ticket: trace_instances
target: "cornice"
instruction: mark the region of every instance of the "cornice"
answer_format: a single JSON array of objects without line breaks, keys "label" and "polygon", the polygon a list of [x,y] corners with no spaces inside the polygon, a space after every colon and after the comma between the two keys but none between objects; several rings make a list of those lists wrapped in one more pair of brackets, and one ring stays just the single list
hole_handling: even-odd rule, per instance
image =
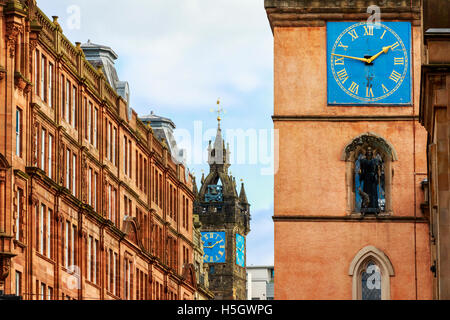
[{"label": "cornice", "polygon": [[272,218],[274,222],[347,222],[370,223],[428,223],[428,220],[426,218],[410,216],[395,216],[391,215],[367,216],[363,216],[360,214],[351,214],[353,215],[341,216],[317,216],[297,215],[293,215],[273,216]]},{"label": "cornice", "polygon": [[369,115],[371,116],[363,115],[353,115],[349,116],[345,115],[273,115],[272,118],[274,122],[284,122],[288,121],[305,122],[311,121],[324,122],[347,122],[384,121],[417,121],[420,117],[413,115]]},{"label": "cornice", "polygon": [[382,20],[395,20],[410,21],[415,25],[420,25],[421,13],[420,4],[420,0],[318,0],[265,0],[264,4],[272,30],[276,27],[300,27],[325,26],[326,21],[353,20],[366,20],[372,13],[368,13],[368,8],[372,5],[380,6]]}]

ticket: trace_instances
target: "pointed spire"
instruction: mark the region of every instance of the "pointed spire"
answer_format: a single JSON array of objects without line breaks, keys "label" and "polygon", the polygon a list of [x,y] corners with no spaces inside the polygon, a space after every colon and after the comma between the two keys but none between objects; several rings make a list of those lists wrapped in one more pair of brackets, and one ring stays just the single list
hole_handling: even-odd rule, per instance
[{"label": "pointed spire", "polygon": [[202,173],[201,184],[203,185],[205,181],[205,176],[203,171],[202,169]]},{"label": "pointed spire", "polygon": [[248,202],[245,190],[244,183],[242,182],[239,198],[241,203],[247,204]]},{"label": "pointed spire", "polygon": [[193,192],[196,198],[198,195],[198,189],[196,181],[196,177],[194,176],[192,176],[193,190]]}]

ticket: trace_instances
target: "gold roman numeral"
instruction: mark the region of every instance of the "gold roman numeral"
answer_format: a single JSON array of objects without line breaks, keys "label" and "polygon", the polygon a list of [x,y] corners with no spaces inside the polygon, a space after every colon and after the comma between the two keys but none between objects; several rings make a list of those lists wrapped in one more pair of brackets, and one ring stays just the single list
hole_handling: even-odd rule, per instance
[{"label": "gold roman numeral", "polygon": [[371,86],[370,88],[368,87],[366,87],[366,97],[373,98],[374,96]]},{"label": "gold roman numeral", "polygon": [[395,44],[394,42],[394,46],[393,44],[391,48],[392,51],[396,49],[399,45],[399,43],[397,42]]},{"label": "gold roman numeral", "polygon": [[338,47],[342,47],[344,50],[348,50],[346,49],[349,47],[343,44],[342,43],[341,41],[338,46]]},{"label": "gold roman numeral", "polygon": [[345,83],[348,78],[349,78],[345,69],[345,68],[341,70],[342,71],[337,72],[337,75],[341,82],[344,83]]},{"label": "gold roman numeral", "polygon": [[402,57],[394,57],[394,65],[403,65],[404,63],[404,58]]},{"label": "gold roman numeral", "polygon": [[386,32],[386,31],[385,29],[381,37],[379,38],[382,39],[383,39],[384,36]]},{"label": "gold roman numeral", "polygon": [[400,74],[394,70],[390,76],[389,79],[390,79],[395,82],[398,83],[399,79],[400,81],[401,75],[402,74]]},{"label": "gold roman numeral", "polygon": [[373,36],[373,28],[374,30],[373,26],[364,26],[365,31],[364,36]]},{"label": "gold roman numeral", "polygon": [[335,57],[335,65],[344,65],[344,57]]},{"label": "gold roman numeral", "polygon": [[354,29],[350,31],[348,33],[350,36],[351,34],[352,40],[353,41],[358,38],[358,36],[356,32],[356,29]]},{"label": "gold roman numeral", "polygon": [[382,85],[383,92],[385,95],[388,91],[389,93],[389,91],[384,85],[383,83]]},{"label": "gold roman numeral", "polygon": [[353,93],[356,94],[358,94],[359,86],[360,85],[358,85],[354,82],[352,82],[352,83],[348,90]]}]

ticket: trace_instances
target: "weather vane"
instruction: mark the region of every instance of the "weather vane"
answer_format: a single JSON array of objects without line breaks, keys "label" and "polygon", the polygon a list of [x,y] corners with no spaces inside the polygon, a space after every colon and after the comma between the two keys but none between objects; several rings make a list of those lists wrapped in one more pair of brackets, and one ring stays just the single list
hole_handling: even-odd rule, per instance
[{"label": "weather vane", "polygon": [[212,112],[218,113],[217,114],[218,116],[217,119],[220,124],[221,119],[222,121],[221,114],[225,114],[226,112],[222,107],[221,109],[220,102],[220,97],[217,101],[217,109],[215,112],[212,108],[211,111]]}]

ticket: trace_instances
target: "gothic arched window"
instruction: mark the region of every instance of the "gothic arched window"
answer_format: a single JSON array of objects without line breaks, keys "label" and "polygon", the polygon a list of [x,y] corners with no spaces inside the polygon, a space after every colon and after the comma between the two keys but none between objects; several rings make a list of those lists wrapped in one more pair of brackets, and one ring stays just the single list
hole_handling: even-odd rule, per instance
[{"label": "gothic arched window", "polygon": [[346,147],[342,156],[342,160],[346,161],[347,212],[350,214],[355,213],[367,214],[372,213],[392,214],[391,194],[392,180],[392,162],[398,160],[395,151],[391,145],[382,138],[372,133],[366,133],[354,139]]},{"label": "gothic arched window", "polygon": [[390,299],[390,277],[394,276],[394,269],[388,257],[380,250],[372,246],[368,246],[358,251],[350,265],[349,274],[352,278],[353,285],[352,288],[352,295],[354,300],[386,300]]},{"label": "gothic arched window", "polygon": [[372,260],[368,260],[362,269],[360,279],[361,277],[361,300],[381,300],[382,292],[382,286],[381,273],[380,269],[376,263]]}]

